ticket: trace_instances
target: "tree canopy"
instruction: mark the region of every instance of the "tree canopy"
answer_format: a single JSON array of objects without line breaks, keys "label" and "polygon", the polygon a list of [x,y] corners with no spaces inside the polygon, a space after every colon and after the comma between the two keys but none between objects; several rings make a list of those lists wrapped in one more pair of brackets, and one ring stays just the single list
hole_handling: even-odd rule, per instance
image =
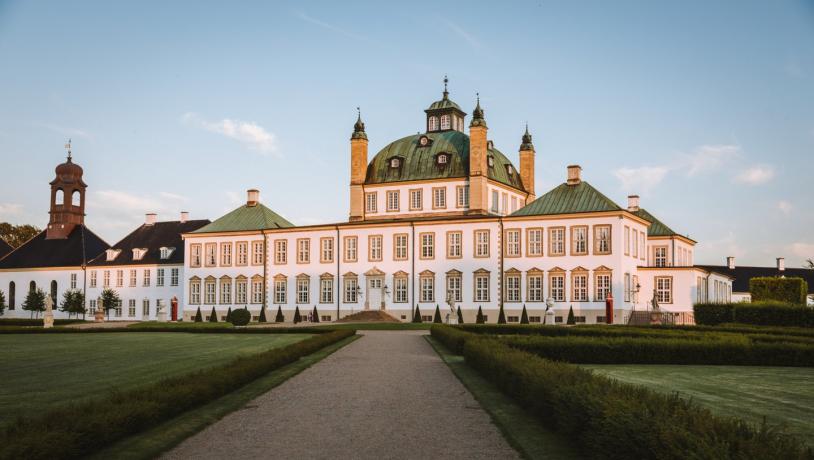
[{"label": "tree canopy", "polygon": [[0,225],[0,237],[8,243],[13,248],[17,248],[36,235],[41,232],[41,229],[32,225],[13,225],[7,222],[2,222]]}]

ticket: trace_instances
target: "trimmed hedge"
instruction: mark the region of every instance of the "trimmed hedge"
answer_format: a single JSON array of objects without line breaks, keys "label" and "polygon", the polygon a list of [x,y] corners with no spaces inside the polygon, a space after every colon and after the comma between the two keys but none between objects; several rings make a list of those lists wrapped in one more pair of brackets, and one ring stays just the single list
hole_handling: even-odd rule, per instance
[{"label": "trimmed hedge", "polygon": [[730,323],[734,322],[734,304],[700,303],[693,306],[694,317],[696,324],[705,325],[716,325],[724,323]]},{"label": "trimmed hedge", "polygon": [[208,333],[247,334],[280,334],[284,333],[307,334],[323,334],[337,330],[329,327],[276,327],[272,328],[262,327],[234,328],[230,323],[213,323],[205,322],[201,324],[212,327],[202,327],[198,324],[194,325],[172,324],[149,326],[136,324],[125,327],[111,328],[88,328],[84,329],[72,328],[53,328],[49,329],[25,327],[0,327],[0,335],[11,334],[50,334],[105,333],[151,332]]},{"label": "trimmed hedge", "polygon": [[[0,327],[9,326],[43,326],[43,318],[36,319],[24,318],[0,318]],[[86,322],[82,319],[55,319],[53,323],[57,326],[80,323]]]},{"label": "trimmed hedge", "polygon": [[463,350],[466,340],[476,337],[475,335],[467,332],[460,328],[443,325],[433,325],[430,329],[431,336],[438,340],[456,354],[463,354]]},{"label": "trimmed hedge", "polygon": [[799,327],[814,328],[814,309],[809,307],[780,302],[762,301],[764,302],[715,304],[694,304],[694,315],[696,323],[702,325],[716,325],[724,323],[737,323],[757,325]]},{"label": "trimmed hedge", "polygon": [[0,459],[53,459],[85,457],[125,437],[151,428],[184,412],[212,401],[270,372],[355,334],[355,330],[335,330],[288,346],[238,358],[226,364],[180,376],[168,378],[127,391],[117,391],[106,397],[68,405],[48,411],[36,417],[19,418],[0,433]]},{"label": "trimmed hedge", "polygon": [[797,439],[764,426],[756,427],[741,420],[719,417],[691,402],[678,397],[659,394],[644,387],[624,384],[569,364],[550,361],[507,346],[496,340],[475,337],[465,341],[464,352],[466,362],[544,423],[570,438],[589,458],[618,459],[812,459],[814,454]]},{"label": "trimmed hedge", "polygon": [[250,322],[251,318],[251,313],[247,309],[243,308],[244,309],[237,309],[232,312],[231,317],[231,323],[236,326],[245,326]]},{"label": "trimmed hedge", "polygon": [[749,280],[749,290],[751,298],[753,302],[767,301],[776,301],[805,306],[808,292],[808,284],[803,278],[797,277],[756,277]]}]

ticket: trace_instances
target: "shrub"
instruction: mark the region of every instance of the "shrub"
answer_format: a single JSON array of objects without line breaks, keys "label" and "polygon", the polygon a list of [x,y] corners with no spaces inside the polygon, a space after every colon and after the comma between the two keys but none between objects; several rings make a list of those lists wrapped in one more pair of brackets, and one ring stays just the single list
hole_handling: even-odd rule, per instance
[{"label": "shrub", "polygon": [[318,323],[320,322],[318,311],[316,306],[314,306],[312,314],[313,320],[313,322]]},{"label": "shrub", "polygon": [[464,324],[464,322],[462,312],[460,306],[460,304],[457,308],[458,325],[459,324]]},{"label": "shrub", "polygon": [[46,295],[42,289],[36,288],[38,289],[29,290],[22,305],[22,309],[31,312],[32,316],[36,313],[37,317],[39,317],[39,313],[45,311],[45,297]]},{"label": "shrub", "polygon": [[[0,327],[18,327],[43,326],[43,319],[15,318],[2,318],[0,321]],[[63,325],[81,323],[85,321],[81,319],[54,319],[54,325]]]},{"label": "shrub", "polygon": [[463,347],[467,339],[478,337],[473,334],[466,332],[462,329],[445,325],[433,325],[430,329],[431,335],[449,349],[456,354],[463,354]]},{"label": "shrub", "polygon": [[300,323],[302,320],[300,312],[298,306],[296,306],[293,320],[293,323],[296,324]]},{"label": "shrub", "polygon": [[414,314],[412,322],[415,323],[422,323],[423,321],[421,315],[420,310],[418,305],[415,306]]},{"label": "shrub", "polygon": [[788,278],[782,277],[756,277],[749,280],[749,291],[753,302],[768,301],[774,301],[785,302],[805,306],[808,292],[808,287],[807,283],[803,278],[795,277]]},{"label": "shrub", "polygon": [[520,322],[520,324],[529,324],[529,320],[526,307],[524,303],[523,307]]},{"label": "shrub", "polygon": [[696,324],[709,325],[717,325],[717,324],[733,322],[734,304],[703,303],[693,305],[694,317]]},{"label": "shrub", "polygon": [[700,325],[716,325],[724,323],[735,323],[772,326],[804,327],[809,328],[814,327],[814,309],[805,306],[775,301],[760,301],[762,302],[715,304],[695,304],[694,309],[696,323]]},{"label": "shrub", "polygon": [[569,307],[569,311],[566,324],[569,325],[574,325],[576,324],[575,317],[573,310],[573,306],[572,305]]},{"label": "shrub", "polygon": [[275,322],[278,323],[284,322],[284,316],[281,310],[281,306],[279,304],[277,313],[275,317]]},{"label": "shrub", "polygon": [[439,307],[440,306],[436,305],[436,309],[433,318],[433,323],[438,324],[442,324],[442,321]]},{"label": "shrub", "polygon": [[497,324],[506,324],[506,319],[504,309],[502,303],[501,303],[499,311],[499,315],[498,317]]},{"label": "shrub", "polygon": [[7,306],[6,303],[5,295],[1,289],[0,292],[0,316],[2,316]]},{"label": "shrub", "polygon": [[194,318],[194,322],[201,322],[203,321],[200,307],[198,307],[197,310],[196,314]]},{"label": "shrub", "polygon": [[245,308],[241,309],[237,309],[232,312],[231,317],[231,323],[237,326],[244,326],[250,323],[251,317],[251,313]]},{"label": "shrub", "polygon": [[226,322],[231,322],[231,320],[232,310],[230,306],[227,311],[226,320]]},{"label": "shrub", "polygon": [[217,313],[214,306],[213,307],[211,313],[209,316],[209,317],[208,321],[212,323],[216,323],[218,322]]},{"label": "shrub", "polygon": [[476,324],[483,324],[485,323],[485,319],[482,310],[482,306],[479,305],[479,306],[476,318]]},{"label": "shrub", "polygon": [[262,323],[266,323],[267,322],[265,305],[262,305],[259,317],[258,322]]}]

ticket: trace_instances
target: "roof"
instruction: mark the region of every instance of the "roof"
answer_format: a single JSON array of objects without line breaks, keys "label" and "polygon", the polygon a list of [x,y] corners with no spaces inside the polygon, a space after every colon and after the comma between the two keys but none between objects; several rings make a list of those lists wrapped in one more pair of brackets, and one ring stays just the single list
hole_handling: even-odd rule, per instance
[{"label": "roof", "polygon": [[84,225],[77,225],[65,239],[46,239],[46,231],[44,230],[0,260],[0,269],[29,268],[67,267],[79,267],[86,263],[109,248],[108,244]]},{"label": "roof", "polygon": [[695,265],[698,267],[726,275],[734,278],[732,292],[749,292],[749,283],[750,279],[758,277],[775,277],[784,276],[788,278],[793,277],[800,277],[808,282],[808,294],[814,294],[814,269],[798,268],[787,268],[783,271],[779,271],[776,266],[768,267],[735,266],[734,270],[725,265],[721,266],[717,265]]},{"label": "roof", "polygon": [[0,239],[0,259],[1,259],[6,255],[12,251],[13,249],[6,241],[1,238]]},{"label": "roof", "polygon": [[647,210],[642,208],[632,213],[636,215],[652,224],[648,227],[648,236],[674,236],[678,234],[661,221],[648,212]]},{"label": "roof", "polygon": [[294,225],[267,207],[262,204],[258,203],[253,206],[243,205],[203,227],[191,232],[192,233],[208,233],[238,231],[253,231],[274,228],[282,228],[293,227]]},{"label": "roof", "polygon": [[[92,266],[131,265],[184,264],[184,245],[180,234],[191,232],[210,223],[210,220],[190,220],[183,222],[178,221],[158,222],[151,225],[143,224],[110,248],[122,250],[114,260],[108,261],[105,252],[101,253],[87,265]],[[168,259],[160,259],[160,251],[161,247],[174,248]],[[133,249],[148,249],[140,260],[133,260]]]},{"label": "roof", "polygon": [[432,111],[452,108],[462,112],[458,104],[451,100],[447,97],[444,97],[443,99],[433,102],[426,111]]},{"label": "roof", "polygon": [[563,183],[512,214],[512,216],[522,216],[545,215],[611,211],[619,211],[623,209],[588,183],[582,180],[579,184],[571,185]]},{"label": "roof", "polygon": [[[469,166],[470,140],[468,135],[459,131],[449,130],[408,136],[392,142],[378,152],[368,165],[365,184],[374,184],[405,181],[415,181],[432,179],[461,178],[469,177]],[[488,178],[517,189],[525,191],[519,173],[512,163],[498,149],[490,148],[486,153],[493,158],[493,166],[489,167]],[[445,166],[437,165],[436,157],[440,153],[449,153],[451,157]],[[398,169],[390,167],[389,160],[395,157],[402,159],[403,163]],[[430,144],[422,147],[418,142],[424,135],[430,139]]]}]

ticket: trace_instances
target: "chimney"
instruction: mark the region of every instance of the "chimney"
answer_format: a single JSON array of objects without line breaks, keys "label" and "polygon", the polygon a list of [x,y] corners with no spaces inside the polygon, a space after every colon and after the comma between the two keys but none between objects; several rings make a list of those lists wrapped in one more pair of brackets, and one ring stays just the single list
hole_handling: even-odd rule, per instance
[{"label": "chimney", "polygon": [[259,190],[255,189],[249,189],[247,192],[247,206],[252,207],[256,206],[259,202],[259,194],[260,194]]},{"label": "chimney", "polygon": [[640,197],[637,195],[629,195],[628,198],[628,211],[630,212],[634,212],[639,211],[640,207],[639,205]]},{"label": "chimney", "polygon": [[735,269],[735,257],[733,256],[729,256],[725,259],[727,260],[727,265],[728,269],[733,270]]},{"label": "chimney", "polygon": [[567,185],[577,185],[581,183],[581,172],[582,168],[578,165],[569,165],[567,168]]},{"label": "chimney", "polygon": [[147,213],[145,217],[145,225],[146,225],[150,226],[155,224],[157,220],[157,214],[153,213]]},{"label": "chimney", "polygon": [[185,211],[181,211],[180,216],[180,222],[183,223],[187,222],[189,219],[189,212]]},{"label": "chimney", "polygon": [[783,257],[780,257],[776,259],[777,263],[777,270],[780,271],[785,271],[785,261]]}]

